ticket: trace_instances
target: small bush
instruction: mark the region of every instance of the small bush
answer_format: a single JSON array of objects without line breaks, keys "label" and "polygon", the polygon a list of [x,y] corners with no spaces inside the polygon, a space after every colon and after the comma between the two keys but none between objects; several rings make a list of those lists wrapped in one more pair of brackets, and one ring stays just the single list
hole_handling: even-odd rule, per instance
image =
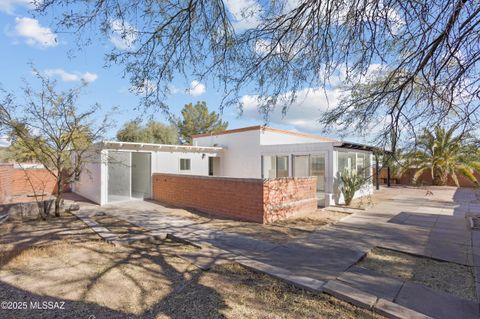
[{"label": "small bush", "polygon": [[345,203],[348,207],[353,199],[356,192],[361,189],[361,187],[365,184],[366,180],[363,176],[359,175],[354,171],[345,170],[345,171],[341,173],[340,178],[342,182],[341,191],[344,197]]}]

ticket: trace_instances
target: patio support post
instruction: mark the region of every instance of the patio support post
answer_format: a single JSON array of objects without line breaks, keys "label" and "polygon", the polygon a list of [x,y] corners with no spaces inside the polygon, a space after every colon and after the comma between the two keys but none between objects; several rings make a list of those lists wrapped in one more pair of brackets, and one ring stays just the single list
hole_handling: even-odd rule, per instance
[{"label": "patio support post", "polygon": [[379,166],[378,157],[379,156],[375,155],[376,163],[376,168],[375,166],[376,174],[376,190],[379,190],[379,179],[380,181],[379,174]]},{"label": "patio support post", "polygon": [[390,166],[387,166],[387,186],[390,187],[391,187],[391,175]]}]

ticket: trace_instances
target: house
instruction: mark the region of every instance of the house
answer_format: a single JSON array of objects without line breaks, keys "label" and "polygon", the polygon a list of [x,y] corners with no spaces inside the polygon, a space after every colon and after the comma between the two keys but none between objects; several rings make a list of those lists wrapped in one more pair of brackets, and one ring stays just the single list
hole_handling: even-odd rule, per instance
[{"label": "house", "polygon": [[[312,134],[308,134],[262,126],[253,126],[214,133],[195,135],[191,146],[168,145],[106,141],[96,144],[93,159],[87,163],[78,181],[73,187],[73,191],[101,205],[113,202],[138,198],[150,198],[152,194],[152,174],[159,173],[230,177],[233,178],[264,179],[317,176],[316,190],[318,206],[329,206],[344,201],[339,188],[341,171],[354,170],[368,178],[372,176],[372,148],[364,145],[345,142]],[[373,192],[371,178],[355,196],[367,195]]]}]

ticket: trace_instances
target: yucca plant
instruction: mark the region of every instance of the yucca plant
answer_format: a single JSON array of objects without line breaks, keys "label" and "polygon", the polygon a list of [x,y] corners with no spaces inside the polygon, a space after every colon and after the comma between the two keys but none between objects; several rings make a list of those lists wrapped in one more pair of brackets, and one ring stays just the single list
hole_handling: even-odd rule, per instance
[{"label": "yucca plant", "polygon": [[405,164],[402,173],[408,169],[414,167],[416,171],[413,177],[414,184],[425,171],[430,171],[434,185],[447,185],[449,175],[458,187],[459,183],[457,173],[461,174],[471,181],[474,185],[479,186],[479,182],[473,173],[480,172],[480,151],[470,135],[466,134],[455,135],[455,127],[448,129],[438,126],[432,131],[425,129],[418,139],[417,145],[415,149],[405,154]]},{"label": "yucca plant", "polygon": [[341,191],[343,195],[346,206],[349,206],[354,197],[355,193],[366,183],[366,179],[361,175],[354,171],[345,170],[340,174],[340,178],[342,183],[341,187]]}]

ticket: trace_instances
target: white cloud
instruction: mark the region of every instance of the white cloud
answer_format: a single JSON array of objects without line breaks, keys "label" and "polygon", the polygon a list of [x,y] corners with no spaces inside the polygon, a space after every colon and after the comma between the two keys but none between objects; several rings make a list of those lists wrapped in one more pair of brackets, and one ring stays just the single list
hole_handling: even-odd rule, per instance
[{"label": "white cloud", "polygon": [[149,80],[143,80],[145,81],[141,84],[132,85],[129,90],[131,92],[135,94],[146,94],[155,92],[157,89],[157,88],[156,84]]},{"label": "white cloud", "polygon": [[138,32],[136,28],[135,28],[127,22],[119,20],[114,20],[110,22],[110,26],[112,33],[110,36],[110,40],[113,45],[118,49],[123,50],[127,50],[133,47],[134,43],[138,36]]},{"label": "white cloud", "polygon": [[34,8],[36,3],[38,3],[38,1],[32,0],[0,0],[0,11],[4,12],[8,14],[14,14],[16,6],[17,7],[24,7],[30,9]]},{"label": "white cloud", "polygon": [[0,147],[8,147],[10,145],[10,141],[8,136],[7,135],[4,135],[0,136]]},{"label": "white cloud", "polygon": [[242,31],[247,29],[256,27],[260,22],[260,16],[262,9],[261,5],[255,0],[227,0],[224,2],[230,13],[234,19],[233,23],[233,27],[238,31]]},{"label": "white cloud", "polygon": [[95,81],[98,77],[98,75],[94,73],[88,72],[83,73],[77,72],[68,72],[62,69],[58,68],[56,69],[48,69],[44,71],[45,74],[50,77],[59,76],[62,81],[66,82],[83,81],[87,83],[89,83]]},{"label": "white cloud", "polygon": [[[319,132],[322,128],[318,121],[322,114],[328,109],[336,106],[340,97],[341,93],[339,89],[326,90],[320,89],[305,89],[297,92],[297,98],[289,107],[286,114],[283,116],[281,107],[274,108],[269,115],[269,122],[280,125],[289,125],[300,131]],[[243,117],[263,121],[262,115],[259,111],[258,106],[259,104],[257,96],[247,95],[240,98],[243,105]],[[287,95],[279,97],[284,99],[288,99]]]},{"label": "white cloud", "polygon": [[57,36],[50,28],[41,26],[38,20],[32,18],[24,17],[15,17],[15,35],[25,38],[25,42],[29,45],[33,46],[48,47],[53,47],[58,45],[57,40]]},{"label": "white cloud", "polygon": [[190,85],[190,87],[188,90],[188,94],[192,95],[193,96],[198,96],[204,94],[206,91],[206,86],[198,81],[197,80],[193,80]]}]

